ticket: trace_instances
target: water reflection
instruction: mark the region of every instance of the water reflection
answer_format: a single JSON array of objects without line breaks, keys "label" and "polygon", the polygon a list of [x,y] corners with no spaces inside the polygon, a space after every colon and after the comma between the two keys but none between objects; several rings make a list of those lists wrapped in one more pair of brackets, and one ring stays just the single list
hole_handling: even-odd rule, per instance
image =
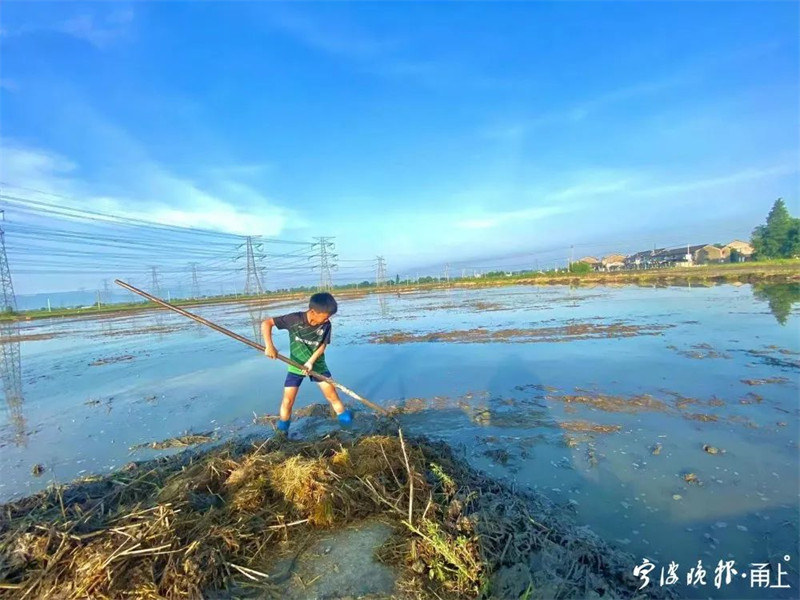
[{"label": "water reflection", "polygon": [[780,325],[785,325],[791,312],[794,303],[800,302],[800,283],[781,283],[779,284],[754,284],[752,288],[754,298],[759,300],[766,301],[772,313]]},{"label": "water reflection", "polygon": [[20,343],[19,339],[20,329],[18,322],[0,324],[0,351],[2,358],[0,365],[0,372],[2,376],[6,408],[9,420],[14,432],[14,443],[18,446],[27,446],[26,422],[22,410],[24,400],[22,392]]},{"label": "water reflection", "polygon": [[385,319],[389,316],[389,313],[387,301],[383,294],[378,294],[378,297],[381,317]]},{"label": "water reflection", "polygon": [[249,317],[252,328],[253,335],[252,339],[256,341],[260,344],[263,344],[263,338],[261,332],[261,323],[264,317],[263,310],[260,305],[248,305],[248,311]]},{"label": "water reflection", "polygon": [[157,338],[159,342],[163,341],[164,337],[164,319],[163,314],[159,311],[155,311],[153,314],[153,319],[154,325],[152,326],[154,331],[156,332]]}]

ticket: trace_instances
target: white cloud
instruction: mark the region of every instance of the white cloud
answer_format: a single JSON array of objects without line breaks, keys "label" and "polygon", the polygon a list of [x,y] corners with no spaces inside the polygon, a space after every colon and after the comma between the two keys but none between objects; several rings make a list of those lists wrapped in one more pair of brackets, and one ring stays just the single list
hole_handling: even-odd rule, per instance
[{"label": "white cloud", "polygon": [[118,10],[102,17],[92,13],[78,15],[67,20],[55,28],[59,31],[88,42],[98,48],[102,49],[127,36],[130,31],[129,25],[133,22],[134,14],[132,10]]},{"label": "white cloud", "polygon": [[539,220],[558,215],[577,211],[586,205],[589,200],[596,197],[623,192],[628,189],[633,177],[613,171],[607,172],[586,172],[564,176],[563,179],[573,179],[575,183],[559,189],[527,189],[520,191],[509,190],[498,192],[486,193],[486,203],[499,202],[505,197],[516,197],[520,199],[516,202],[526,207],[509,210],[501,210],[489,212],[481,211],[468,217],[456,220],[456,226],[465,229],[487,229],[511,223],[519,223]]},{"label": "white cloud", "polygon": [[5,142],[2,149],[4,159],[0,168],[0,177],[11,193],[16,190],[26,197],[78,209],[87,209],[177,226],[201,228],[242,235],[259,235],[276,236],[281,234],[290,220],[295,223],[297,218],[251,187],[233,180],[219,180],[213,185],[214,189],[202,188],[191,180],[179,177],[151,162],[143,162],[128,166],[135,182],[129,183],[130,189],[110,194],[104,192],[108,185],[99,185],[81,178],[79,165],[64,157],[51,152],[9,144]]},{"label": "white cloud", "polygon": [[42,184],[37,189],[45,188],[45,192],[52,192],[54,187],[58,187],[64,183],[62,179],[63,175],[75,171],[76,164],[54,153],[15,146],[8,146],[5,142],[2,148],[4,161],[0,161],[0,176],[5,183],[11,183],[15,181],[21,181]]},{"label": "white cloud", "polygon": [[573,211],[577,209],[578,205],[550,205],[503,212],[476,218],[465,219],[456,222],[457,226],[466,229],[486,229],[509,223],[516,223],[543,219],[548,217]]},{"label": "white cloud", "polygon": [[620,192],[627,190],[634,176],[628,176],[621,179],[616,179],[608,181],[590,179],[552,193],[547,197],[554,200],[567,200],[573,198],[582,198]]},{"label": "white cloud", "polygon": [[[121,8],[122,2],[114,3],[114,8],[110,10],[99,3],[92,7],[92,11],[65,17],[62,10],[60,18],[49,13],[46,21],[40,20],[30,20],[12,28],[2,30],[0,36],[9,38],[42,32],[57,32],[87,42],[99,49],[103,49],[116,42],[129,36],[132,30],[131,26],[134,21],[135,15],[132,8]],[[71,12],[69,7],[65,2],[64,6]]]},{"label": "white cloud", "polygon": [[[350,63],[363,72],[386,78],[411,80],[425,86],[439,87],[446,82],[456,82],[459,86],[468,83],[487,83],[487,78],[477,78],[456,65],[436,59],[412,57],[415,47],[406,40],[398,37],[367,32],[355,23],[340,18],[334,21],[330,19],[322,20],[315,13],[277,8],[265,13],[270,24],[303,45]],[[498,86],[498,80],[493,79],[488,84]]]},{"label": "white cloud", "polygon": [[642,98],[657,97],[664,92],[687,86],[704,78],[707,73],[722,66],[733,64],[738,60],[755,58],[775,50],[778,46],[773,43],[755,46],[725,56],[715,55],[703,57],[681,66],[671,73],[662,76],[621,85],[587,98],[569,103],[565,106],[510,120],[506,117],[502,117],[479,132],[486,138],[512,142],[518,142],[539,128],[578,123],[610,106]]},{"label": "white cloud", "polygon": [[341,22],[334,24],[328,21],[323,23],[307,14],[294,10],[276,10],[269,13],[269,19],[271,23],[305,45],[330,54],[353,60],[369,60],[377,58],[395,47],[396,43],[387,39],[381,39],[371,36],[351,25],[347,26]]},{"label": "white cloud", "polygon": [[[750,182],[760,181],[798,173],[798,167],[787,164],[778,164],[773,166],[744,168],[730,173],[676,182],[665,183],[661,177],[643,172],[605,171],[586,171],[574,174],[564,174],[551,176],[562,181],[573,181],[561,189],[529,188],[518,190],[471,190],[460,195],[463,203],[456,218],[450,218],[457,228],[469,230],[482,230],[546,219],[558,215],[564,215],[584,210],[590,211],[602,201],[605,211],[624,211],[626,206],[636,206],[632,215],[642,213],[641,197],[669,196],[671,202],[694,202],[698,197],[694,192],[713,190],[723,190]],[[526,208],[492,209],[491,206],[504,206],[509,198],[519,197],[518,203]],[[462,208],[473,205],[473,209]]]}]

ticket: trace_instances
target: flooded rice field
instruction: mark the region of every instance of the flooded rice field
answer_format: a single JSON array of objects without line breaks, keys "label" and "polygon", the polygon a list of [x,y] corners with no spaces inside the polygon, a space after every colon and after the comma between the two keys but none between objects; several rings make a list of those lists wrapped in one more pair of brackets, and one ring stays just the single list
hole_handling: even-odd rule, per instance
[{"label": "flooded rice field", "polygon": [[[650,576],[657,584],[661,567],[678,562],[680,578],[701,559],[709,574],[706,587],[675,586],[682,596],[704,598],[797,598],[800,418],[800,298],[797,283],[776,286],[660,287],[523,287],[375,295],[341,302],[327,359],[335,379],[394,412],[406,432],[446,441],[472,465],[497,478],[540,491],[610,543],[631,553],[632,568],[647,558],[657,566]],[[245,346],[174,314],[155,311],[90,319],[64,319],[4,326],[2,342],[6,412],[0,427],[0,501],[6,501],[82,475],[109,472],[127,463],[238,435],[272,430],[264,415],[278,412],[285,368]],[[304,308],[303,302],[277,305],[216,305],[194,311],[245,336],[258,338],[260,319]],[[754,563],[772,563],[771,588],[751,589],[740,576]],[[734,560],[740,575],[719,589],[712,584],[717,561]],[[306,381],[301,390],[297,409],[322,401],[321,393]],[[287,353],[285,333],[276,331],[276,346]],[[787,588],[776,588],[779,564]],[[303,435],[300,416],[292,434]]]}]

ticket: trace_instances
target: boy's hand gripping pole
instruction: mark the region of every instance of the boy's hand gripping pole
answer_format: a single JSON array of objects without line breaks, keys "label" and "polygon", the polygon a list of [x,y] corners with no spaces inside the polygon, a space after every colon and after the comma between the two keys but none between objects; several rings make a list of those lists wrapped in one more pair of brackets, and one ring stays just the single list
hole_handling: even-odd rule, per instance
[{"label": "boy's hand gripping pole", "polygon": [[[161,306],[209,327],[264,353],[265,347],[258,343],[206,319],[167,302],[116,278],[115,283],[126,289],[147,299]],[[309,375],[320,381],[327,382],[364,405],[381,414],[388,415],[388,411],[364,398],[345,386],[328,377],[312,371]],[[278,354],[276,358],[287,364],[303,370],[305,366],[285,356]]]}]

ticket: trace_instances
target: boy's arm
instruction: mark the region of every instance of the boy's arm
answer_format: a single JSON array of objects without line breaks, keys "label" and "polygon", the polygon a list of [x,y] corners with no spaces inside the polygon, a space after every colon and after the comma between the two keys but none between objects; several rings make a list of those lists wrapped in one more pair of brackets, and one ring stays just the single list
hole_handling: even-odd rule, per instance
[{"label": "boy's arm", "polygon": [[261,326],[261,330],[265,345],[265,355],[272,359],[276,359],[278,352],[274,345],[272,338],[272,330],[275,324],[273,318],[268,318],[263,320]]},{"label": "boy's arm", "polygon": [[313,368],[313,366],[318,358],[324,353],[327,346],[327,344],[323,343],[319,345],[319,346],[308,360],[304,365],[307,372],[310,372]]}]

